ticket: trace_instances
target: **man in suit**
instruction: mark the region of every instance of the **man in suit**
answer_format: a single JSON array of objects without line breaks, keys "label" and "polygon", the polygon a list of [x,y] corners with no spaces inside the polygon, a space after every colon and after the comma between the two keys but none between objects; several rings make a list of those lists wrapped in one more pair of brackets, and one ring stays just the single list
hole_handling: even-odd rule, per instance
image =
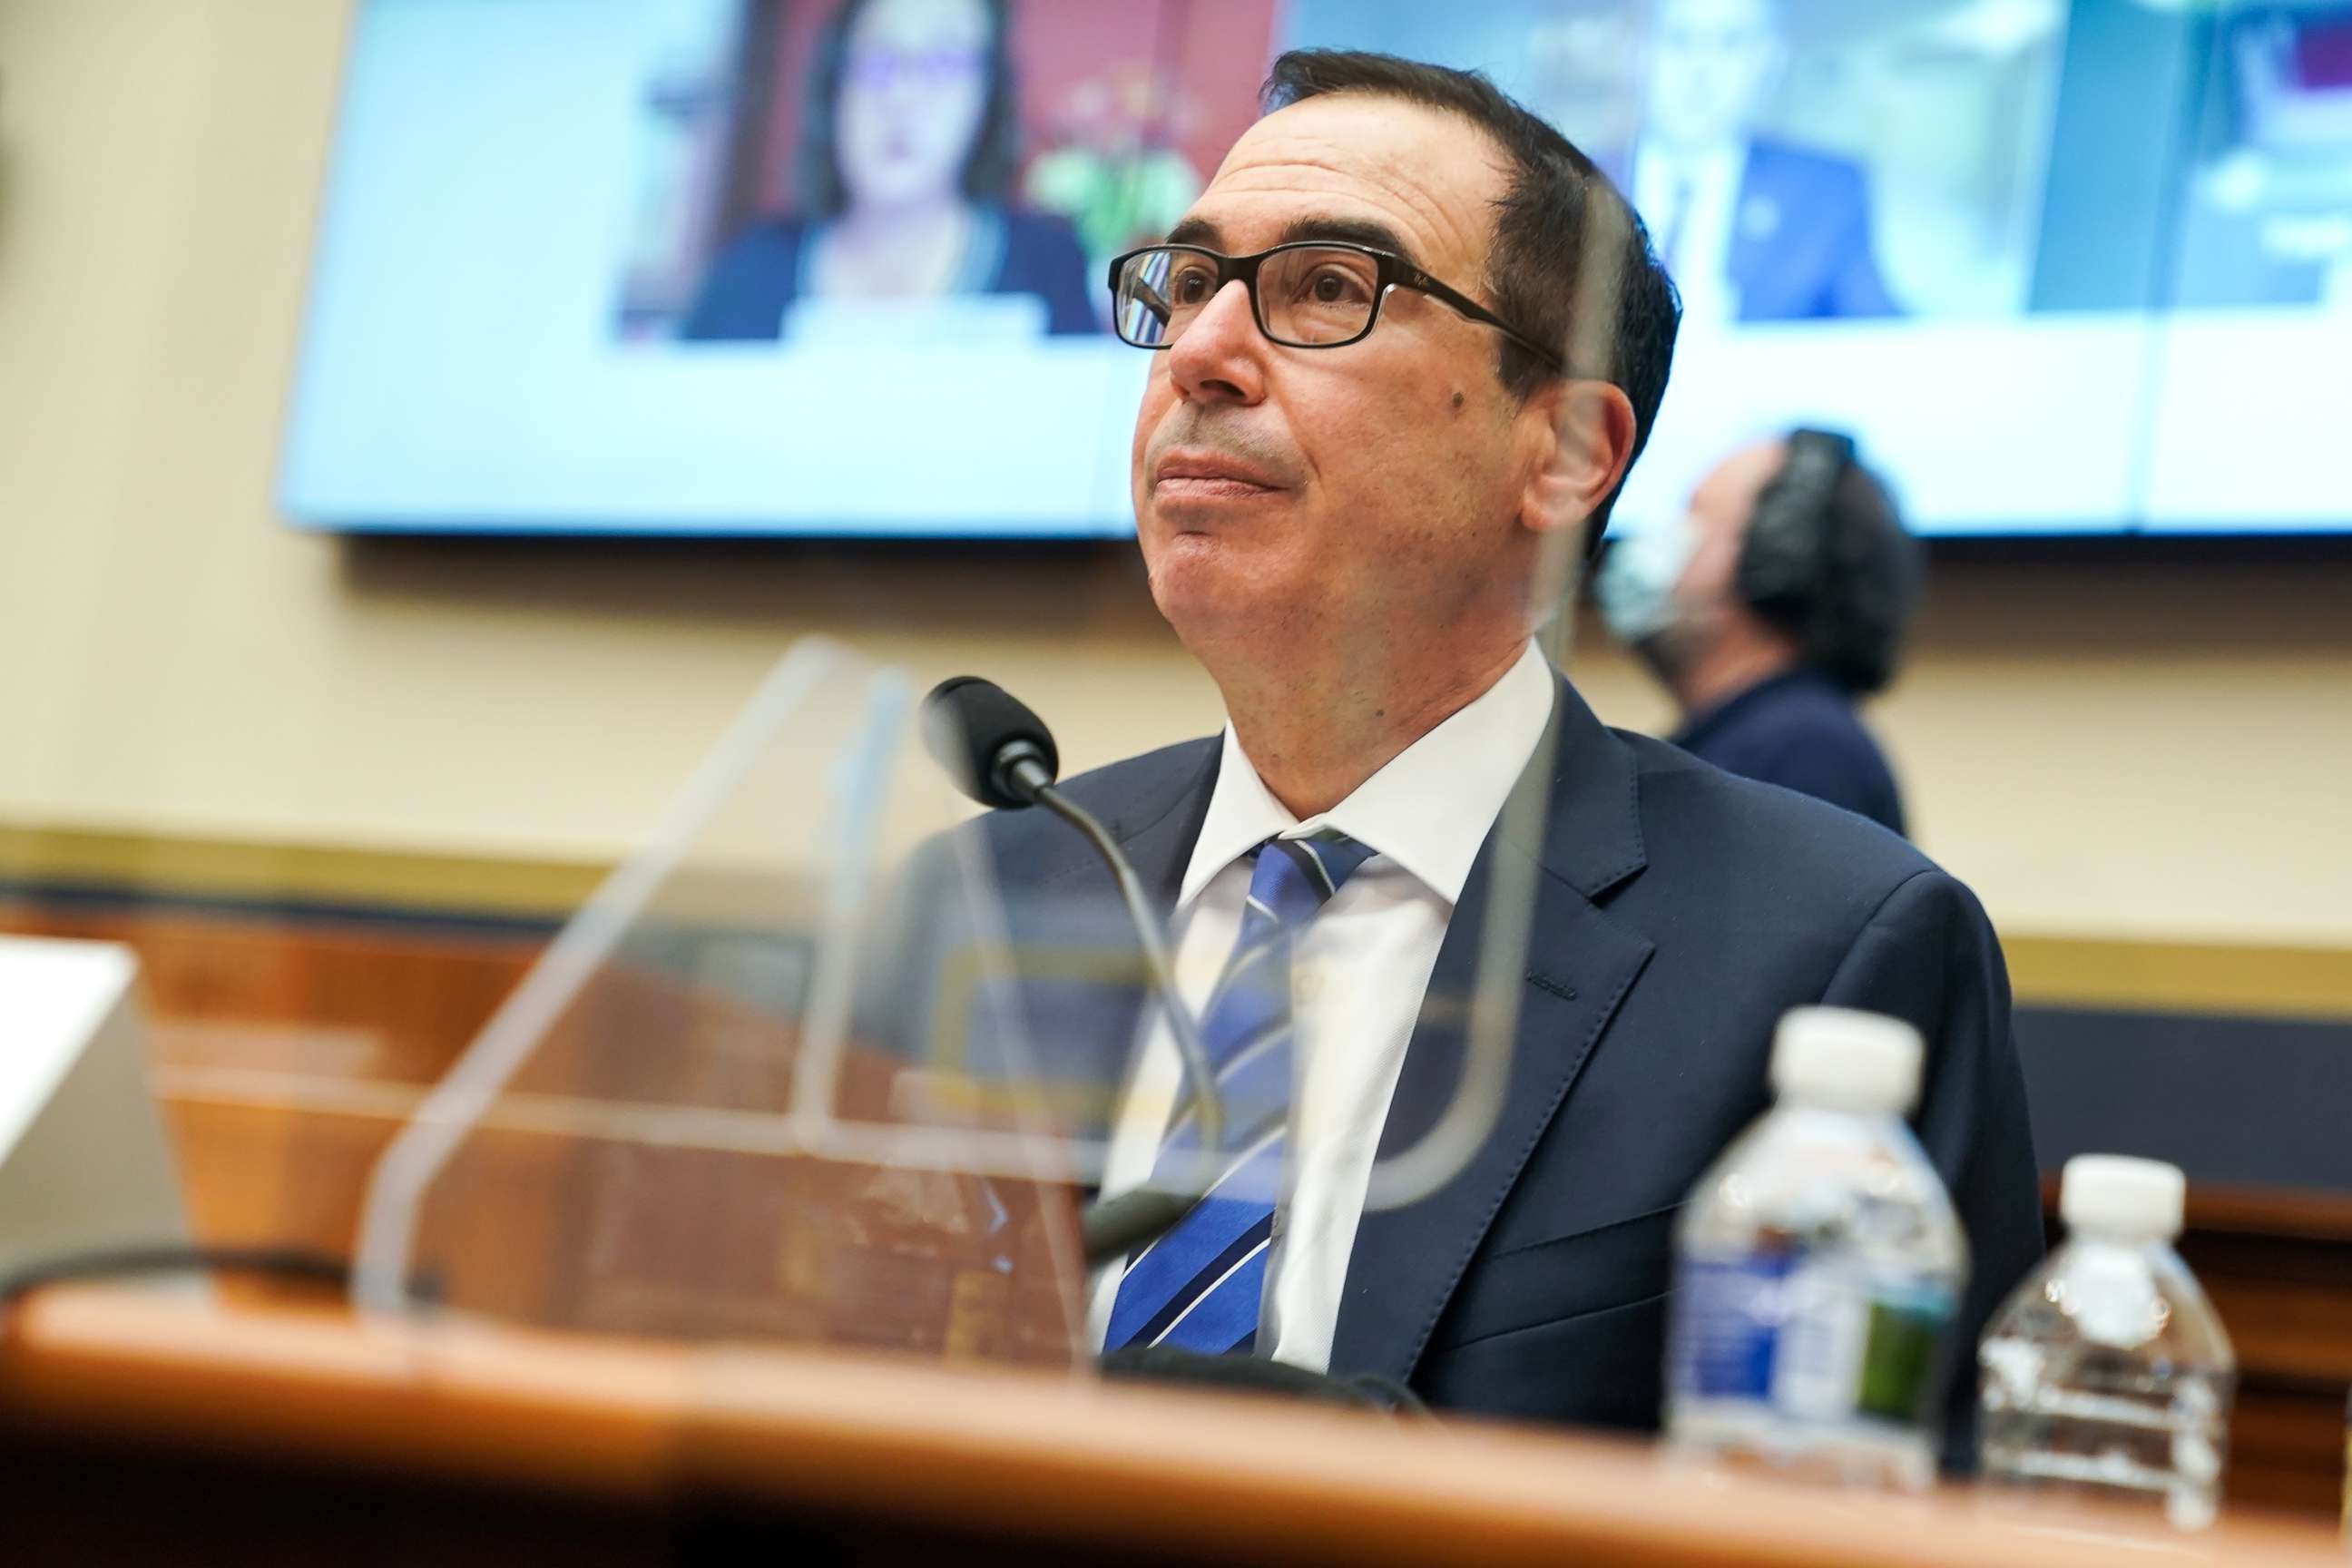
[{"label": "man in suit", "polygon": [[1896,311],[1874,257],[1867,176],[1853,161],[1755,135],[1755,127],[1786,58],[1779,0],[1657,0],[1648,40],[1643,128],[1631,162],[1631,192],[1695,321],[1754,321],[1881,316]]},{"label": "man in suit", "polygon": [[1893,681],[1923,579],[1921,553],[1884,481],[1855,458],[1853,438],[1833,431],[1799,430],[1734,451],[1696,486],[1684,516],[1659,520],[1613,547],[1594,584],[1609,628],[1641,658],[1674,699],[1683,721],[1669,738],[1677,746],[1735,774],[1790,788],[1860,814],[1900,835],[1906,826],[1894,771],[1856,708]]},{"label": "man in suit", "polygon": [[[1109,879],[1079,837],[1042,813],[998,813],[982,822],[1016,951],[1055,955],[1027,1020],[1045,1071],[1113,1081],[1105,1194],[1230,1161],[1187,1221],[1095,1279],[1089,1328],[1110,1352],[1153,1344],[1403,1380],[1438,1408],[1643,1429],[1657,1425],[1672,1225],[1701,1170],[1765,1104],[1768,1039],[1786,1008],[1825,1002],[1909,1018],[1929,1041],[1920,1129],[1976,1245],[1976,1272],[1955,1332],[1972,1337],[2040,1248],[2039,1203],[2002,963],[1991,930],[1968,891],[1898,839],[1839,810],[1727,775],[1661,743],[1604,729],[1536,648],[1547,541],[1597,533],[1662,397],[1675,325],[1673,296],[1623,199],[1564,138],[1475,77],[1379,56],[1303,50],[1277,60],[1260,120],[1162,247],[1115,268],[1118,331],[1155,353],[1131,454],[1139,535],[1155,603],[1224,696],[1226,731],[1068,780],[1064,790],[1105,820],[1173,929],[1177,973],[1223,1091],[1224,1153],[1201,1157],[1169,1029],[1154,1010],[1069,985],[1064,944],[1104,942]],[[1482,957],[1510,951],[1496,887],[1532,888],[1525,960],[1507,975],[1518,1019],[1499,1117],[1435,1189],[1388,1207],[1368,1202],[1376,1160],[1419,1147],[1465,1079],[1466,1014]],[[1967,1378],[1953,1395],[1957,1454],[1972,1397]]]}]

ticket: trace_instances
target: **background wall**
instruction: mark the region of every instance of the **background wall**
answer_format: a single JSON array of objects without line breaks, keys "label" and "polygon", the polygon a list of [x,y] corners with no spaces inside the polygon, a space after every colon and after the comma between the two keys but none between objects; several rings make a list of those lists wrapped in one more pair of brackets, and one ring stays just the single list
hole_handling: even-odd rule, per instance
[{"label": "background wall", "polygon": [[[782,647],[803,632],[827,631],[925,677],[983,668],[1034,700],[1084,765],[1215,725],[1216,697],[1155,618],[1128,553],[1102,549],[340,542],[290,532],[271,506],[272,472],[330,130],[347,6],[331,0],[15,0],[0,6],[0,826],[560,860],[607,861],[630,847]],[[2008,933],[2351,947],[2352,550],[2152,556],[2121,546],[1942,563],[1911,672],[1879,711],[1927,849],[1975,884]],[[1606,719],[1651,727],[1664,710],[1637,670],[1589,640],[1578,678]]]}]

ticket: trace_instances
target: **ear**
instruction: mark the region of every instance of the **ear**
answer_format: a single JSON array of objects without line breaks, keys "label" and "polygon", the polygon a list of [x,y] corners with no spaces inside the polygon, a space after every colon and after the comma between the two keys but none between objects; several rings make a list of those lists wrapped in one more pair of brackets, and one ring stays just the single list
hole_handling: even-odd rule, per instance
[{"label": "ear", "polygon": [[1637,424],[1628,396],[1615,384],[1592,380],[1559,380],[1548,384],[1529,397],[1519,416],[1527,425],[1525,437],[1533,449],[1519,512],[1522,524],[1539,536],[1582,526],[1619,481],[1632,459]]}]

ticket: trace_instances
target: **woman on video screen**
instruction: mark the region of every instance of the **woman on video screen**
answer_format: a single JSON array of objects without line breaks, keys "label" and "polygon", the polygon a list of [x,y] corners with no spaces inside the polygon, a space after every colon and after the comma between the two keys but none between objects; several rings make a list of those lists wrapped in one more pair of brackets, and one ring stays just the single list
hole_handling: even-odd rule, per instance
[{"label": "woman on video screen", "polygon": [[1044,301],[1048,331],[1062,333],[1098,331],[1082,251],[1073,229],[1059,217],[1013,208],[1007,200],[1018,163],[1019,119],[1007,39],[1007,0],[846,0],[823,30],[811,69],[800,162],[801,213],[743,233],[718,256],[680,331],[688,340],[750,340],[779,338],[792,306],[803,300],[909,300],[957,295],[1028,295]]}]

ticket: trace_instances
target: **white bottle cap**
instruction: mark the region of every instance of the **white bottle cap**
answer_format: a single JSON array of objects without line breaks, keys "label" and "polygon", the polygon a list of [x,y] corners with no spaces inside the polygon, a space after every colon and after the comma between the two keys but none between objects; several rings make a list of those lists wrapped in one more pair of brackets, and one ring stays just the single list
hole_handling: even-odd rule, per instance
[{"label": "white bottle cap", "polygon": [[2070,1158],[2063,1171],[2060,1205],[2062,1215],[2070,1230],[2086,1227],[2171,1240],[2182,1228],[2186,1184],[2183,1173],[2176,1166],[2160,1162],[2125,1156],[2092,1154]]},{"label": "white bottle cap", "polygon": [[1925,1046],[1917,1031],[1903,1020],[1854,1010],[1816,1006],[1793,1009],[1777,1026],[1770,1076],[1776,1092],[1784,1099],[1848,1110],[1889,1114],[1907,1112],[1916,1098]]}]

